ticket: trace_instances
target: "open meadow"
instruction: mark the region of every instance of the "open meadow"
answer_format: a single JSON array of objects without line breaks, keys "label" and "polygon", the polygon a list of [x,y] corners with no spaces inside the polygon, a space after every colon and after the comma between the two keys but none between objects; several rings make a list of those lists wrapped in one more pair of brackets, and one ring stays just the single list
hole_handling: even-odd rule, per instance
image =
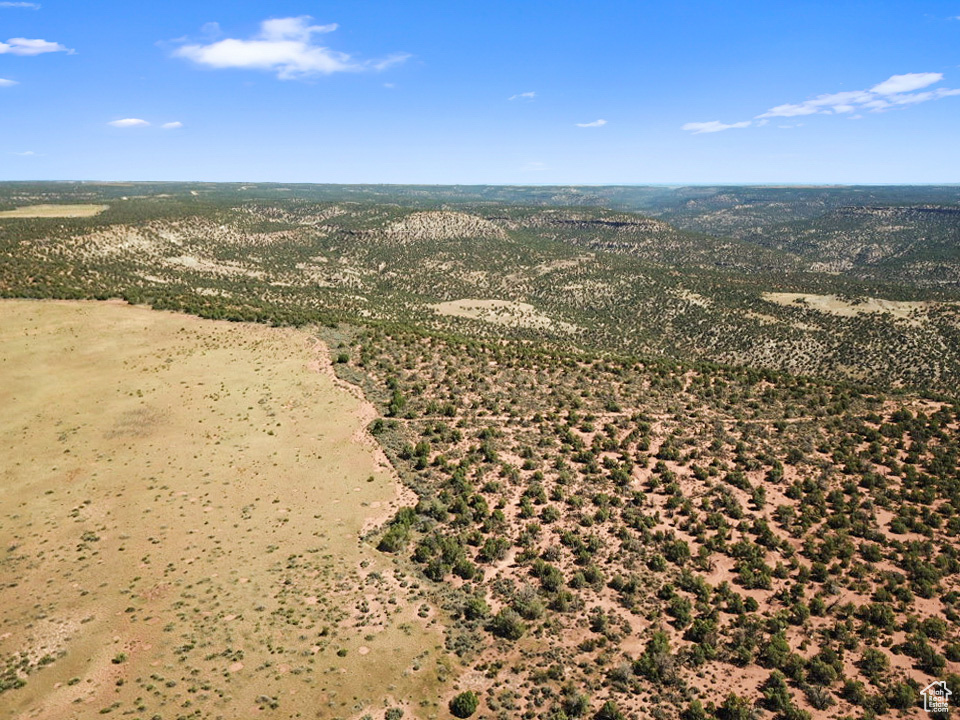
[{"label": "open meadow", "polygon": [[12,210],[0,211],[0,218],[83,218],[96,216],[109,208],[105,205],[81,204],[41,204],[17,208]]},{"label": "open meadow", "polygon": [[[0,306],[0,541],[4,550],[0,566],[0,718],[86,718],[109,714],[141,718],[250,718],[267,709],[272,717],[318,718],[379,715],[402,700],[436,697],[438,690],[437,646],[443,644],[435,613],[416,580],[359,539],[365,523],[394,513],[400,489],[363,429],[369,408],[334,379],[324,347],[303,331],[204,320],[113,303],[5,301]],[[433,714],[418,707],[405,714]]]}]

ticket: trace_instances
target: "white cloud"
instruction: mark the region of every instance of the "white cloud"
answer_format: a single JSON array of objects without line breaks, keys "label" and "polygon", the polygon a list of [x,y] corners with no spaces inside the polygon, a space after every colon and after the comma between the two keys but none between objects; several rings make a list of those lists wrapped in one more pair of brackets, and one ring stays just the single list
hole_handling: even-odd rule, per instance
[{"label": "white cloud", "polygon": [[349,55],[315,43],[314,36],[331,33],[337,29],[337,24],[311,25],[309,16],[268,19],[261,23],[259,33],[251,39],[228,38],[207,44],[186,44],[174,51],[174,55],[185,58],[199,64],[218,69],[231,68],[266,70],[276,72],[279,79],[289,79],[319,74],[323,75],[349,71],[382,70],[405,61],[411,56],[405,53],[396,53],[379,60],[359,61]]},{"label": "white cloud", "polygon": [[867,91],[847,91],[821,95],[799,104],[786,104],[777,106],[758,116],[758,118],[783,117],[794,117],[822,113],[831,111],[836,112],[851,112],[855,105],[867,102],[876,97]]},{"label": "white cloud", "polygon": [[22,157],[27,157],[38,156],[34,151],[25,151],[23,152],[14,152],[10,153],[10,154]]},{"label": "white cloud", "polygon": [[0,2],[0,7],[5,8],[18,8],[40,10],[41,5],[31,2]]},{"label": "white cloud", "polygon": [[19,84],[18,82],[10,79],[0,78],[0,87],[9,87],[14,85]]},{"label": "white cloud", "polygon": [[312,19],[308,15],[299,17],[281,18],[266,20],[261,23],[261,37],[267,41],[281,41],[294,40],[308,43],[314,33],[329,33],[339,29],[336,23],[312,26],[307,23]]},{"label": "white cloud", "polygon": [[814,114],[821,111],[817,107],[811,104],[806,103],[804,104],[786,104],[777,106],[756,117],[758,118],[785,117],[791,117]]},{"label": "white cloud", "polygon": [[599,119],[593,122],[585,123],[576,123],[576,126],[583,128],[600,127],[606,125],[607,121],[604,119]]},{"label": "white cloud", "polygon": [[683,124],[682,129],[692,132],[694,134],[713,133],[731,129],[744,128],[750,126],[753,122],[747,121],[727,124],[717,121],[711,121],[707,122],[694,122]]},{"label": "white cloud", "polygon": [[907,73],[909,74],[895,75],[885,81],[871,88],[870,92],[882,95],[888,95],[909,92],[927,87],[941,81],[944,76],[940,73]]},{"label": "white cloud", "polygon": [[908,73],[893,76],[869,89],[823,94],[802,102],[778,105],[755,117],[750,121],[726,124],[715,121],[706,123],[687,123],[682,128],[697,134],[751,126],[763,126],[769,118],[790,118],[821,114],[846,116],[859,119],[859,111],[881,112],[899,107],[905,107],[960,94],[960,89],[943,88],[922,90],[944,79],[942,73]]},{"label": "white cloud", "polygon": [[175,121],[171,122],[164,123],[161,127],[164,129],[177,129],[183,127],[183,123],[179,121]]},{"label": "white cloud", "polygon": [[895,95],[887,98],[890,105],[910,105],[940,99],[946,97],[960,95],[960,89],[955,89],[942,88],[934,90],[917,93],[911,93]]},{"label": "white cloud", "polygon": [[378,61],[369,61],[365,67],[369,67],[377,71],[382,71],[390,67],[404,62],[412,56],[408,53],[394,53]]},{"label": "white cloud", "polygon": [[788,104],[777,106],[758,116],[758,118],[781,117],[792,117],[816,114],[849,114],[861,109],[879,112],[897,106],[911,105],[938,99],[960,93],[960,91],[943,88],[917,93],[912,91],[921,89],[941,81],[944,76],[940,73],[910,73],[899,75],[895,75],[867,90],[849,91],[821,95],[798,104]]},{"label": "white cloud", "polygon": [[26,56],[30,56],[53,52],[66,52],[73,55],[74,51],[66,47],[59,43],[47,41],[42,39],[10,38],[5,42],[0,42],[0,54],[10,54]]},{"label": "white cloud", "polygon": [[120,128],[137,127],[147,126],[151,124],[145,120],[137,118],[126,118],[117,120],[106,123],[111,126]]},{"label": "white cloud", "polygon": [[519,99],[533,100],[536,96],[536,93],[533,91],[516,94],[507,99],[511,101]]}]

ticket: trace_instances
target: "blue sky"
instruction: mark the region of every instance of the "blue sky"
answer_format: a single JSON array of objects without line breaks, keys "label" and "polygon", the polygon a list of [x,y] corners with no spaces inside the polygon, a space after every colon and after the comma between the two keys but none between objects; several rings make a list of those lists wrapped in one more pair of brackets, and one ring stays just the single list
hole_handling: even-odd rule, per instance
[{"label": "blue sky", "polygon": [[432,183],[960,183],[960,0],[946,1],[608,1],[526,0],[470,2],[352,0],[348,2],[167,0],[160,2],[42,0],[0,3],[0,180],[46,179]]}]

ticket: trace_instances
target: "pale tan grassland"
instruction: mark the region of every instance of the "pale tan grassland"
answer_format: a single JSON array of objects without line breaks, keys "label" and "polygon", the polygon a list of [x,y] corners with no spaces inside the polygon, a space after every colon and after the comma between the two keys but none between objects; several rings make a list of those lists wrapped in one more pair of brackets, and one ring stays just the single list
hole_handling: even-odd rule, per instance
[{"label": "pale tan grassland", "polygon": [[431,702],[444,693],[437,676],[444,671],[437,614],[413,579],[358,538],[366,519],[387,512],[399,495],[394,479],[361,436],[370,408],[334,383],[325,349],[306,332],[210,321],[112,303],[2,301],[0,309],[0,672],[18,666],[26,685],[0,693],[0,718],[183,717],[333,718],[383,713],[386,703],[409,702],[404,717],[432,717],[440,711]]},{"label": "pale tan grassland", "polygon": [[429,305],[436,312],[443,315],[481,320],[495,324],[517,327],[527,327],[543,329],[558,329],[568,332],[575,332],[578,328],[572,324],[555,320],[539,311],[536,307],[527,303],[494,299],[461,299]]},{"label": "pale tan grassland", "polygon": [[855,302],[842,299],[834,295],[822,295],[803,293],[767,292],[761,294],[764,300],[787,306],[802,303],[813,310],[842,317],[852,317],[866,313],[885,313],[899,319],[917,321],[926,318],[925,311],[936,303],[928,301],[899,301],[874,298],[865,298]]},{"label": "pale tan grassland", "polygon": [[82,204],[38,204],[40,205],[27,206],[5,211],[0,211],[0,219],[7,218],[68,218],[91,217],[99,214],[108,209],[108,205]]}]

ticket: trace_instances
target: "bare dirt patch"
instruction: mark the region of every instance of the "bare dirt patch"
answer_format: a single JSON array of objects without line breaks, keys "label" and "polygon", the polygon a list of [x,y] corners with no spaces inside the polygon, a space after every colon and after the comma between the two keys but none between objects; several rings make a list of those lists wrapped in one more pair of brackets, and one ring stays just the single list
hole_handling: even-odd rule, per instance
[{"label": "bare dirt patch", "polygon": [[202,272],[226,275],[243,275],[256,278],[263,277],[263,273],[259,271],[246,269],[236,263],[223,262],[187,255],[176,256],[164,259],[165,264]]},{"label": "bare dirt patch", "polygon": [[833,295],[820,295],[804,293],[763,293],[764,300],[787,306],[801,305],[825,313],[843,317],[853,317],[867,313],[885,313],[900,319],[916,322],[926,319],[926,310],[937,304],[927,301],[898,301],[875,298],[866,298],[854,300],[845,300]]},{"label": "bare dirt patch", "polygon": [[542,275],[554,272],[578,267],[584,264],[588,264],[595,261],[595,254],[591,253],[589,254],[581,255],[574,258],[555,260],[539,264],[534,268],[534,272],[538,275]]},{"label": "bare dirt patch", "polygon": [[436,312],[443,315],[482,320],[490,323],[514,327],[526,327],[551,330],[562,330],[566,332],[575,332],[579,328],[569,323],[555,320],[544,314],[532,305],[522,302],[493,299],[462,299],[429,305]]},{"label": "bare dirt patch", "polygon": [[712,300],[687,289],[682,289],[677,293],[680,298],[694,305],[701,307],[709,307],[714,304]]},{"label": "bare dirt patch", "polygon": [[9,218],[75,218],[95,216],[108,209],[108,205],[78,204],[41,204],[30,206],[22,207],[6,211],[0,211],[0,219]]}]

